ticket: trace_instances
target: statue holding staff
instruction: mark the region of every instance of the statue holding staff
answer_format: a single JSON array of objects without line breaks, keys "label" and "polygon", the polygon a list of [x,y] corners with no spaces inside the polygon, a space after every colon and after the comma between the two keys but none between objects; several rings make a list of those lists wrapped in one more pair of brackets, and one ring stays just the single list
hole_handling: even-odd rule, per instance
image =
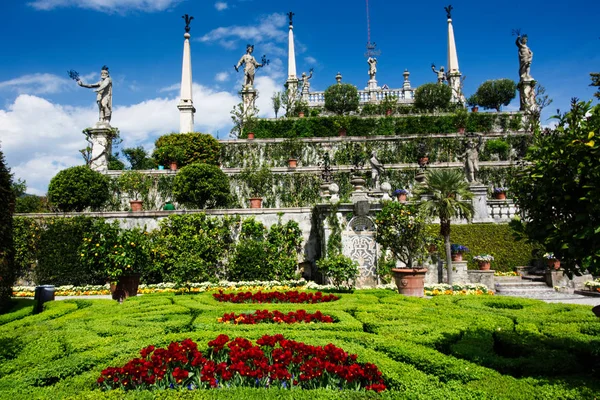
[{"label": "statue holding staff", "polygon": [[240,66],[244,64],[244,73],[245,75],[244,88],[249,88],[253,87],[256,68],[262,67],[269,64],[269,60],[263,55],[262,59],[262,63],[258,63],[252,54],[254,49],[254,45],[247,44],[246,54],[243,55],[238,62],[234,67],[237,73]]},{"label": "statue holding staff", "polygon": [[97,102],[99,109],[99,122],[110,125],[110,123],[112,112],[112,81],[109,75],[108,67],[104,65],[101,70],[101,77],[100,81],[94,84],[84,84],[77,72],[72,70],[68,72],[69,76],[73,79],[77,81],[78,85],[85,88],[96,88],[94,90],[97,94]]}]

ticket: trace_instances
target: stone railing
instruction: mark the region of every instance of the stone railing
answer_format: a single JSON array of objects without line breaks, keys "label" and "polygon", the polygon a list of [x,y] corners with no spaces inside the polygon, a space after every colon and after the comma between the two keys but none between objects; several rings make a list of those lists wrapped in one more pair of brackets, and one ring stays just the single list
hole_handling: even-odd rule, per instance
[{"label": "stone railing", "polygon": [[[405,89],[370,90],[358,90],[359,104],[377,103],[389,96],[396,96],[398,104],[412,104],[414,101],[414,89],[410,88]],[[324,92],[311,92],[302,97],[308,102],[309,107],[323,107],[325,103]]]},{"label": "stone railing", "polygon": [[501,200],[492,199],[488,199],[487,203],[489,216],[494,222],[508,222],[514,217],[519,215],[518,210],[515,205],[511,199]]}]

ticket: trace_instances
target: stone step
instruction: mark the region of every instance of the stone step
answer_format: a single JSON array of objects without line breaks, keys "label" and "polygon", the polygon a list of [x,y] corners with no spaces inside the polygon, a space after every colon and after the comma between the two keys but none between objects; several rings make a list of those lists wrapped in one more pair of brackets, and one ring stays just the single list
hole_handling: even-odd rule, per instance
[{"label": "stone step", "polygon": [[529,274],[528,275],[524,275],[521,277],[524,281],[525,280],[540,282],[545,282],[545,275],[541,275]]},{"label": "stone step", "polygon": [[499,282],[495,284],[496,291],[507,291],[512,290],[512,291],[535,290],[547,289],[554,290],[548,287],[545,282],[529,281],[514,281],[510,282]]}]

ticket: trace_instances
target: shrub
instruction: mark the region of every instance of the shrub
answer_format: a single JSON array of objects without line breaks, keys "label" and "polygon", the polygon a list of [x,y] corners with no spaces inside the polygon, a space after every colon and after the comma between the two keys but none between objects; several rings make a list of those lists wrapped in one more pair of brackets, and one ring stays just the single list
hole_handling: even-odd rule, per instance
[{"label": "shrub", "polygon": [[33,195],[25,195],[16,199],[15,213],[39,213],[48,212],[47,201],[46,197],[44,197]]},{"label": "shrub", "polygon": [[152,184],[152,178],[138,171],[126,171],[119,176],[117,180],[120,189],[124,191],[128,196],[130,200],[138,200],[147,198]]},{"label": "shrub", "polygon": [[261,197],[266,195],[272,188],[274,178],[270,168],[264,165],[260,168],[252,167],[248,167],[241,171],[238,178],[243,181],[247,186],[251,197]]},{"label": "shrub", "polygon": [[448,85],[433,83],[430,83],[419,86],[415,91],[414,98],[415,99],[414,104],[415,108],[432,112],[435,110],[443,110],[449,107],[452,94],[452,90]]},{"label": "shrub", "polygon": [[341,254],[331,256],[317,261],[317,267],[320,272],[331,280],[334,285],[339,289],[345,286],[352,288],[354,287],[356,279],[359,275],[358,263],[347,257]]},{"label": "shrub", "polygon": [[142,146],[139,146],[134,148],[126,148],[122,150],[123,153],[129,163],[132,170],[146,170],[155,168],[156,165],[154,160],[150,157],[147,152]]},{"label": "shrub", "polygon": [[48,201],[59,210],[63,212],[69,212],[73,211],[80,212],[89,207],[93,210],[98,210],[109,200],[109,179],[100,173],[92,170],[86,166],[75,166],[61,171],[51,179],[48,190]]},{"label": "shrub", "polygon": [[515,82],[509,79],[500,79],[496,80],[489,80],[483,83],[477,90],[475,94],[475,100],[477,104],[487,109],[495,109],[499,112],[502,106],[508,105],[516,96],[517,87]]},{"label": "shrub", "polygon": [[487,151],[491,154],[498,154],[502,160],[507,158],[510,146],[507,142],[501,139],[494,139],[486,141],[485,146]]},{"label": "shrub", "polygon": [[203,164],[192,164],[182,168],[174,178],[173,187],[173,191],[176,201],[184,205],[189,208],[197,208],[202,209],[207,208],[224,207],[228,205],[230,197],[229,177],[218,167],[213,165]]},{"label": "shrub", "polygon": [[199,133],[187,133],[183,134],[177,133],[172,133],[160,137],[156,141],[153,156],[159,164],[166,165],[173,161],[177,161],[180,167],[195,163],[201,163],[214,165],[218,165],[221,149],[221,145],[212,135]]},{"label": "shrub", "polygon": [[359,105],[359,100],[357,88],[350,84],[335,84],[328,87],[324,92],[325,104],[325,109],[336,114],[341,115],[357,110]]},{"label": "shrub", "polygon": [[8,307],[12,293],[12,286],[16,278],[14,268],[13,226],[12,217],[12,209],[15,200],[14,193],[12,189],[12,181],[10,171],[6,166],[3,153],[0,150],[0,204],[2,204],[0,211],[0,311]]}]

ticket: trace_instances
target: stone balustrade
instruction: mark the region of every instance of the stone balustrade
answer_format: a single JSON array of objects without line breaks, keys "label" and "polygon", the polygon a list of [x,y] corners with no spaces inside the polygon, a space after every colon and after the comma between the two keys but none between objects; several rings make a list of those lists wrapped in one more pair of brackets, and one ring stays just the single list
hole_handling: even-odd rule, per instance
[{"label": "stone balustrade", "polygon": [[492,199],[488,199],[487,203],[488,209],[488,214],[491,219],[495,222],[508,222],[514,217],[519,215],[518,211],[515,205],[511,199],[501,200]]},{"label": "stone balustrade", "polygon": [[[404,89],[369,90],[359,90],[358,92],[360,104],[377,103],[389,96],[396,96],[398,104],[412,104],[414,101],[414,89],[410,88]],[[303,98],[308,102],[309,107],[323,107],[325,103],[324,92],[311,92],[307,94],[303,94]]]}]

